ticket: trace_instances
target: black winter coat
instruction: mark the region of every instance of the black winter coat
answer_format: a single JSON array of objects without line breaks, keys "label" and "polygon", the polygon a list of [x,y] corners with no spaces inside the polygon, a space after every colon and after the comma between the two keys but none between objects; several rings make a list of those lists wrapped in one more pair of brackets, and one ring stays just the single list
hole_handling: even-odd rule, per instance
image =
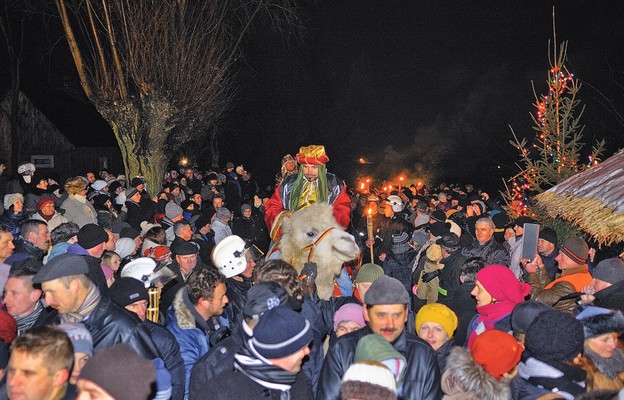
[{"label": "black winter coat", "polygon": [[189,386],[189,400],[202,400],[206,397],[207,389],[207,385],[210,379],[223,372],[234,370],[234,355],[243,344],[245,340],[249,338],[243,329],[242,324],[238,324],[233,328],[231,336],[219,342],[205,354],[197,360],[191,371]]},{"label": "black winter coat", "polygon": [[[209,398],[212,400],[248,400],[267,399],[278,400],[282,399],[280,390],[265,388],[249,378],[244,374],[237,370],[233,370],[224,372],[211,379],[207,384],[206,392],[202,398]],[[295,382],[290,390],[290,400],[300,400],[313,399],[312,395],[309,391],[306,379],[302,373],[299,373]]]},{"label": "black winter coat", "polygon": [[462,253],[466,258],[477,257],[483,257],[486,261],[486,265],[490,265],[495,264],[509,266],[510,264],[510,256],[506,249],[492,237],[489,241],[482,245],[477,241],[475,241],[470,245],[462,249]]},{"label": "black winter coat", "polygon": [[162,358],[158,350],[148,329],[136,316],[132,315],[112,302],[108,297],[103,295],[93,311],[89,317],[83,321],[86,327],[92,335],[94,351],[96,353],[100,350],[111,347],[115,344],[123,343],[129,346],[144,358],[151,360],[158,357]]},{"label": "black winter coat", "polygon": [[[442,398],[441,384],[441,377],[436,355],[430,345],[416,336],[404,331],[392,345],[399,352],[407,358],[406,372],[402,384],[402,399],[437,400]],[[369,326],[341,337],[328,352],[321,373],[321,377],[318,387],[316,400],[339,400],[341,379],[354,360],[356,347],[359,339],[366,335],[373,333]]]},{"label": "black winter coat", "polygon": [[183,360],[181,356],[178,343],[172,333],[167,330],[164,326],[155,323],[145,319],[145,324],[148,329],[157,348],[160,353],[165,365],[171,376],[172,386],[172,400],[180,400],[184,399],[185,385],[185,369]]}]

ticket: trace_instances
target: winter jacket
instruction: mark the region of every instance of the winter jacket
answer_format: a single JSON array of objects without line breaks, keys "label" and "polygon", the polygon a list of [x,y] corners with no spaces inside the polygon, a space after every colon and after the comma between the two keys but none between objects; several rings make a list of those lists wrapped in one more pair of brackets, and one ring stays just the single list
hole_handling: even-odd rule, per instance
[{"label": "winter jacket", "polygon": [[313,398],[308,386],[306,379],[302,373],[297,374],[297,378],[286,396],[282,398],[282,391],[275,389],[269,389],[257,383],[238,370],[233,369],[224,372],[218,375],[207,382],[206,389],[203,398],[209,398],[212,400],[228,400],[265,399],[278,400],[286,398],[293,400],[305,400]]},{"label": "winter jacket", "polygon": [[416,251],[410,248],[406,251],[399,252],[395,252],[395,246],[392,246],[390,250],[387,253],[382,265],[385,275],[395,278],[401,282],[409,293],[411,292],[412,280],[411,276],[412,272],[411,268],[413,264],[416,255]]},{"label": "winter jacket", "polygon": [[28,220],[29,218],[27,213],[23,212],[16,214],[9,210],[5,210],[0,217],[0,225],[4,226],[10,230],[12,234],[14,239],[18,238],[21,232],[21,228],[24,222]]},{"label": "winter jacket", "polygon": [[44,256],[44,251],[39,248],[32,243],[20,236],[16,239],[14,241],[15,248],[13,254],[23,253],[27,254],[37,261],[42,261]]},{"label": "winter jacket", "polygon": [[558,310],[570,313],[576,307],[575,299],[559,300],[564,296],[581,291],[582,288],[590,283],[592,278],[588,271],[587,265],[577,267],[565,270],[559,278],[551,282],[548,278],[547,273],[544,267],[540,268],[536,273],[527,273],[527,278],[528,282],[531,286],[531,299],[540,301],[552,306]]},{"label": "winter jacket", "polygon": [[69,222],[74,222],[81,228],[85,225],[90,223],[97,224],[97,213],[90,202],[87,201],[83,203],[74,196],[71,195],[62,203],[61,208],[65,210],[64,215]]},{"label": "winter jacket", "polygon": [[463,255],[459,249],[447,257],[442,259],[440,262],[444,264],[444,268],[440,272],[439,279],[439,283],[441,290],[438,298],[438,302],[442,302],[443,299],[453,296],[454,292],[459,288],[461,283],[459,279],[461,272],[461,268],[467,258]]},{"label": "winter jacket", "polygon": [[264,222],[259,220],[258,216],[252,215],[250,218],[240,217],[235,218],[232,224],[232,233],[254,244],[263,251],[268,250],[268,236]]},{"label": "winter jacket", "polygon": [[[393,347],[407,359],[407,366],[402,386],[398,389],[402,392],[400,399],[411,399],[430,400],[439,399],[443,396],[440,387],[440,372],[437,364],[436,355],[432,348],[423,340],[405,331],[392,343]],[[321,373],[321,377],[318,387],[317,400],[335,400],[340,399],[339,389],[341,380],[348,367],[353,363],[357,344],[360,338],[373,332],[368,326],[364,328],[342,336],[328,352]]]},{"label": "winter jacket", "polygon": [[462,253],[466,258],[477,257],[483,257],[486,261],[486,265],[496,264],[510,266],[510,257],[508,253],[502,245],[492,238],[488,242],[481,244],[477,241],[462,249]]},{"label": "winter jacket", "polygon": [[449,367],[445,370],[442,376],[442,389],[444,393],[443,400],[506,400],[510,398],[510,388],[508,384],[497,380],[483,369],[473,358],[467,348],[459,347],[455,347],[450,352],[447,363]]},{"label": "winter jacket", "polygon": [[[530,378],[543,378],[552,379],[564,377],[564,373],[558,369],[542,361],[530,357],[518,363],[518,374],[512,380],[510,386],[512,400],[534,400],[551,393],[548,389],[530,383]],[[561,389],[553,392],[565,399],[574,399],[575,395]],[[584,385],[584,383],[579,384]]]},{"label": "winter jacket", "polygon": [[459,323],[454,336],[455,344],[459,346],[464,346],[467,340],[467,334],[470,323],[476,314],[476,299],[470,294],[474,287],[474,283],[464,283],[455,290],[452,296],[448,297],[440,296],[438,302],[447,306],[456,314]]},{"label": "winter jacket", "polygon": [[[607,390],[620,391],[624,386],[624,366],[619,363],[614,363],[610,365],[617,364],[618,369],[612,368],[616,371],[621,370],[617,375],[614,371],[612,378],[600,370],[594,361],[588,356],[587,351],[582,355],[575,364],[585,370],[587,374],[586,382],[588,391]],[[614,356],[619,354],[619,358],[623,356],[621,344],[614,355]],[[600,362],[600,357],[596,353],[593,357],[597,357]]]},{"label": "winter jacket", "polygon": [[219,219],[215,219],[212,225],[212,229],[214,233],[215,244],[218,244],[222,240],[227,237],[233,235],[232,231],[229,225]]},{"label": "winter jacket", "polygon": [[127,200],[125,204],[127,211],[126,218],[125,222],[126,222],[133,228],[141,231],[141,223],[144,221],[152,222],[153,214],[150,214],[148,210],[146,210],[139,204],[129,200]]},{"label": "winter jacket", "polygon": [[228,315],[228,319],[234,324],[240,324],[243,318],[243,309],[245,305],[248,291],[251,287],[253,283],[252,279],[248,278],[243,278],[243,280],[239,281],[233,278],[227,278],[227,292],[226,292],[229,302],[226,311]]},{"label": "winter jacket", "polygon": [[89,317],[82,321],[91,334],[93,340],[94,352],[96,353],[100,350],[111,347],[115,344],[123,343],[129,346],[143,357],[149,360],[156,358],[161,357],[160,353],[152,338],[148,329],[140,320],[115,304],[106,296],[101,296],[100,300]]},{"label": "winter jacket", "polygon": [[64,223],[67,223],[69,221],[60,213],[55,211],[55,213],[52,218],[48,221],[47,222],[39,212],[35,212],[30,218],[33,219],[40,220],[47,223],[48,228],[49,232],[50,232],[60,225]]},{"label": "winter jacket", "polygon": [[615,283],[608,287],[599,291],[594,294],[595,298],[593,304],[600,307],[607,308],[624,312],[624,280]]},{"label": "winter jacket", "polygon": [[143,321],[150,333],[156,346],[160,353],[165,365],[171,376],[172,388],[172,400],[181,400],[184,398],[185,384],[185,372],[184,363],[181,356],[179,346],[174,336],[163,326],[148,320]]},{"label": "winter jacket", "polygon": [[202,356],[207,353],[210,347],[210,335],[221,328],[221,322],[215,317],[211,318],[210,323],[202,319],[192,306],[185,289],[181,289],[176,295],[172,305],[167,312],[167,321],[166,328],[175,336],[180,348],[180,353],[184,362],[185,372],[185,398],[188,398],[189,385],[191,370],[196,361]]},{"label": "winter jacket", "polygon": [[[227,338],[221,341],[213,347],[194,364],[191,372],[189,386],[189,400],[202,400],[206,397],[207,390],[206,386],[209,380],[221,373],[226,371],[230,371],[234,369],[234,356],[236,352],[250,336],[251,332],[250,328],[244,327],[242,323],[235,326],[232,330],[232,334]],[[249,330],[248,333],[245,329]]]}]

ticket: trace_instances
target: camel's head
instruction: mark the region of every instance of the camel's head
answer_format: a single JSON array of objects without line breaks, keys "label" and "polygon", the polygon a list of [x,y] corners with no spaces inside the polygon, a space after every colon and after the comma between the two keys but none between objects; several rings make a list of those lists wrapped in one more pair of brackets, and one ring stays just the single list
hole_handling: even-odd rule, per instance
[{"label": "camel's head", "polygon": [[[339,260],[345,262],[355,259],[359,253],[359,248],[355,242],[353,236],[344,231],[334,218],[332,206],[326,203],[316,203],[311,206],[305,208],[285,218],[282,224],[283,234],[282,241],[289,249],[301,249],[316,242],[316,247],[315,252],[324,257],[330,256]],[[324,238],[318,239],[327,232]]]}]

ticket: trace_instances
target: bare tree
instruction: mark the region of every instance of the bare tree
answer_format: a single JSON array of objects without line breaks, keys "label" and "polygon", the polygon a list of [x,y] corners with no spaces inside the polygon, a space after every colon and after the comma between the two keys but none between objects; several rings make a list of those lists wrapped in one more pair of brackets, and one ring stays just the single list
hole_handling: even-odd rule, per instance
[{"label": "bare tree", "polygon": [[[209,132],[216,132],[214,125],[233,101],[235,92],[232,68],[241,54],[241,43],[258,19],[263,18],[278,28],[289,29],[298,21],[293,0],[220,0],[216,1],[194,0],[55,0],[84,92],[111,126],[121,149],[127,176],[143,175],[151,188],[159,188],[163,172],[173,153],[182,146]],[[212,148],[218,148],[213,142],[217,137],[211,136]]]}]

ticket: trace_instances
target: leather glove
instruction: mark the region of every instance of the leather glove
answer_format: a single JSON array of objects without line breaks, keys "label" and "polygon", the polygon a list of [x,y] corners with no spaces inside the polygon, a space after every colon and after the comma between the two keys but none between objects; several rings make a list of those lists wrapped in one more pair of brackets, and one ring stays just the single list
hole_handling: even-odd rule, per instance
[{"label": "leather glove", "polygon": [[299,279],[303,281],[314,281],[316,278],[317,274],[317,270],[318,268],[316,263],[312,262],[313,263],[306,263],[303,268],[300,275],[299,274]]},{"label": "leather glove", "polygon": [[423,283],[427,283],[429,282],[440,275],[440,270],[436,270],[427,273],[423,273],[422,277],[421,278]]}]

